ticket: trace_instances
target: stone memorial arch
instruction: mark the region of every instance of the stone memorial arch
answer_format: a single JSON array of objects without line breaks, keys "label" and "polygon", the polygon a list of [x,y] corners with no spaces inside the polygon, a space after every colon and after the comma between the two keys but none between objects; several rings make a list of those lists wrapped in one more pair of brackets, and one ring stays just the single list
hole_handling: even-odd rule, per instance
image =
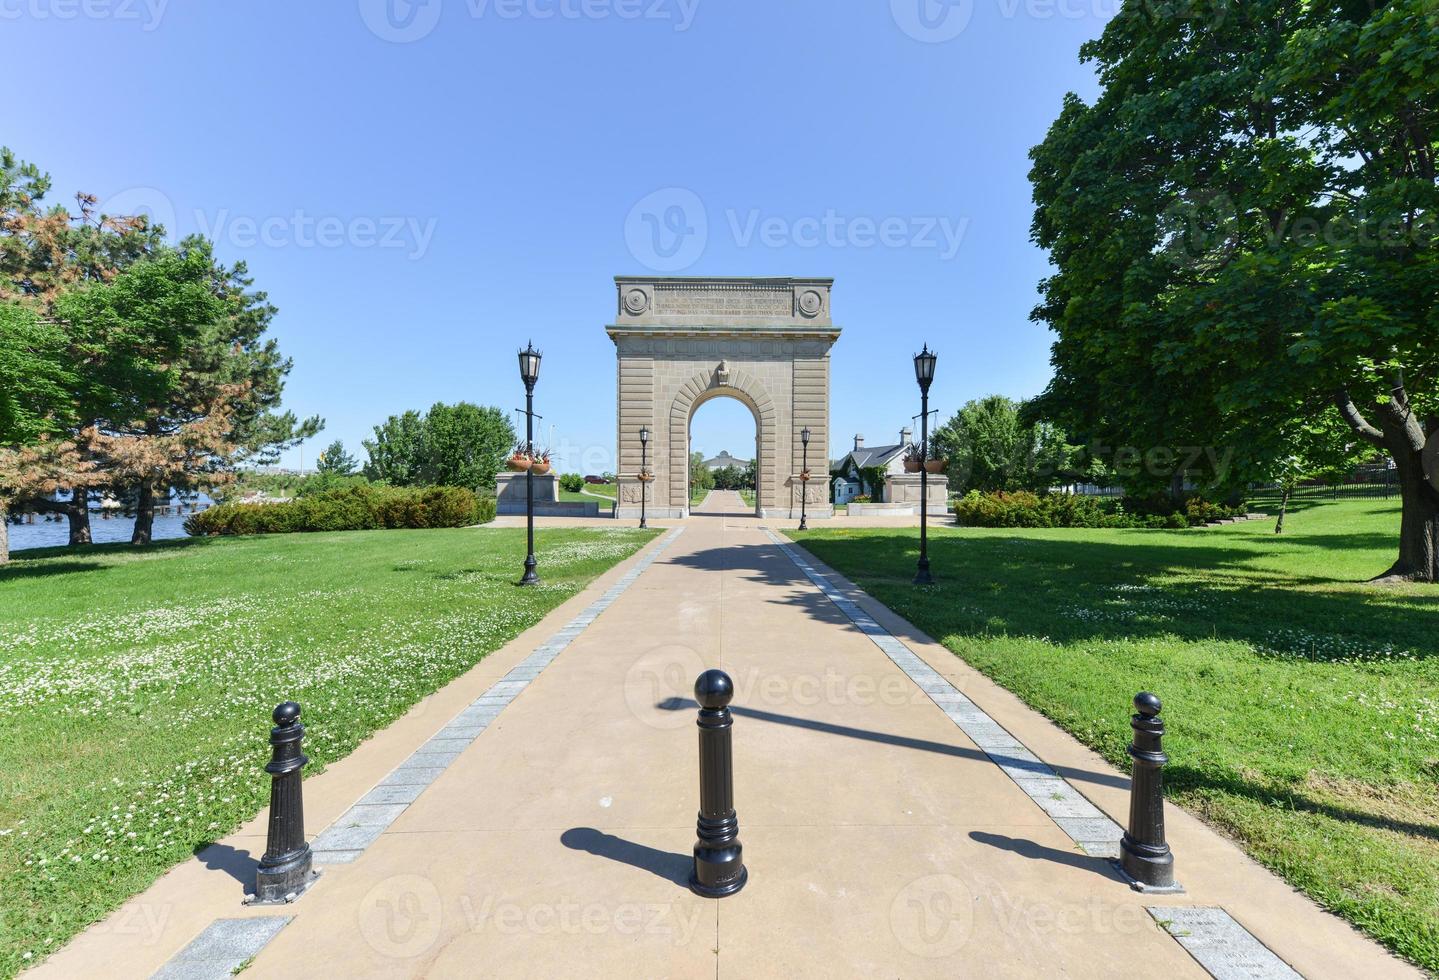
[{"label": "stone memorial arch", "polygon": [[[829,464],[829,352],[841,332],[831,321],[831,279],[750,278],[616,277],[617,320],[606,328],[617,350],[617,517],[639,517],[642,492],[650,517],[688,517],[690,429],[695,411],[710,398],[731,397],[748,407],[756,423],[756,516],[798,516],[803,492],[810,517],[831,516]],[[807,426],[811,431],[808,484],[801,481],[802,449],[800,433]],[[652,481],[641,481],[641,427],[650,429],[647,460]]]}]

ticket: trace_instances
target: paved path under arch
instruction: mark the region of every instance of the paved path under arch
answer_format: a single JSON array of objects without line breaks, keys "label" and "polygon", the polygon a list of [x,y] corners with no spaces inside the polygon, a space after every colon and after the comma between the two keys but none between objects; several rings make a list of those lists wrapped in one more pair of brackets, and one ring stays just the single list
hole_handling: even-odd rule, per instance
[{"label": "paved path under arch", "polygon": [[[1159,920],[1185,923],[1186,944],[1199,947],[1216,908],[1249,930],[1229,936],[1230,946],[1253,934],[1306,977],[1417,975],[1258,867],[1197,821],[1171,810],[1171,837],[1186,895],[1147,897],[1128,889],[1105,860],[1075,843],[1124,813],[1127,780],[937,645],[815,565],[754,517],[700,516],[562,649],[374,841],[282,913],[295,916],[256,956],[245,976],[987,977],[1112,976],[1144,972],[1171,980],[1209,975]],[[750,880],[744,892],[719,902],[698,899],[685,889],[697,802],[694,711],[687,691],[698,671],[717,665],[737,682],[735,741],[736,799]],[[323,809],[347,792],[353,803],[405,754],[394,752],[345,773],[346,761],[313,783]],[[126,961],[123,936],[88,934],[46,965],[57,974]],[[393,738],[428,737],[448,722],[451,710],[433,709]],[[1256,959],[1246,976],[1286,976],[1259,944],[1229,953]],[[738,494],[717,491],[706,504],[711,515],[744,513]],[[1026,781],[1064,776],[1071,791],[1036,794]],[[212,902],[215,918],[277,913]],[[197,929],[145,952],[162,963]],[[484,683],[493,684],[525,651],[493,665]],[[576,612],[573,604],[552,617],[551,631]]]}]

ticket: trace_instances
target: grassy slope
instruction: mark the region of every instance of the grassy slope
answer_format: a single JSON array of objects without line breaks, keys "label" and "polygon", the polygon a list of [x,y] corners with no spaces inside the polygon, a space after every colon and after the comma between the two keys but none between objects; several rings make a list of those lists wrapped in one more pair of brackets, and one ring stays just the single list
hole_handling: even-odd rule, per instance
[{"label": "grassy slope", "polygon": [[138,553],[122,547],[95,548],[81,556],[54,551],[22,553],[0,572],[0,774],[0,976],[57,947],[204,843],[224,836],[266,803],[269,780],[263,775],[270,710],[288,697],[302,703],[312,773],[349,753],[359,742],[517,634],[653,536],[641,531],[544,531],[538,541],[544,587],[515,589],[524,549],[523,530],[370,531],[366,532],[182,541]]},{"label": "grassy slope", "polygon": [[1285,536],[1275,538],[1272,521],[1182,532],[1138,531],[941,529],[930,538],[937,587],[918,591],[909,584],[918,550],[914,532],[827,529],[797,536],[807,548],[1123,768],[1131,695],[1142,688],[1157,691],[1166,702],[1169,795],[1242,841],[1250,853],[1316,899],[1432,972],[1439,972],[1439,596],[1439,587],[1372,587],[1361,583],[1390,566],[1400,514],[1395,502],[1358,501],[1303,506],[1292,512]]}]

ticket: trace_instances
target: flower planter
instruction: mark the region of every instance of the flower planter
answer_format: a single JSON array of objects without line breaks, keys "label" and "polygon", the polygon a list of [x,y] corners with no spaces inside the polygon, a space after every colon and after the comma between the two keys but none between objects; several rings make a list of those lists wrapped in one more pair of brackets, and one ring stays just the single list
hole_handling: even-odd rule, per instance
[{"label": "flower planter", "polygon": [[931,474],[936,474],[943,473],[948,460],[938,459],[936,460],[929,460],[924,463],[924,469]]},{"label": "flower planter", "polygon": [[811,475],[809,471],[804,471],[800,473],[800,480],[803,482],[807,482],[811,480]]},{"label": "flower planter", "polygon": [[916,473],[920,472],[922,467],[920,462],[918,461],[905,460],[903,464],[905,472],[910,473]]},{"label": "flower planter", "polygon": [[550,461],[536,460],[531,465],[532,472],[537,475],[545,475],[549,473],[551,469],[551,465]]},{"label": "flower planter", "polygon": [[531,469],[532,465],[532,461],[527,457],[521,456],[512,456],[508,461],[508,467],[511,471],[522,472]]}]

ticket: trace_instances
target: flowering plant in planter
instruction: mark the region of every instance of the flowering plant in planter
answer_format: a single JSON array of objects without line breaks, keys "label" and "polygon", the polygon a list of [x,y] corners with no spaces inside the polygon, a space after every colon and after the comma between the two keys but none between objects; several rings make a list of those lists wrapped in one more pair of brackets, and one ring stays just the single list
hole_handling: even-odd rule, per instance
[{"label": "flowering plant in planter", "polygon": [[924,455],[921,449],[917,444],[911,443],[904,449],[903,464],[906,473],[919,473],[925,464]]},{"label": "flowering plant in planter", "polygon": [[532,471],[537,475],[544,475],[549,473],[551,468],[551,451],[547,448],[541,450],[532,457]]},{"label": "flowering plant in planter", "polygon": [[533,461],[524,442],[519,442],[515,446],[507,463],[509,470],[521,472],[531,468]]}]

